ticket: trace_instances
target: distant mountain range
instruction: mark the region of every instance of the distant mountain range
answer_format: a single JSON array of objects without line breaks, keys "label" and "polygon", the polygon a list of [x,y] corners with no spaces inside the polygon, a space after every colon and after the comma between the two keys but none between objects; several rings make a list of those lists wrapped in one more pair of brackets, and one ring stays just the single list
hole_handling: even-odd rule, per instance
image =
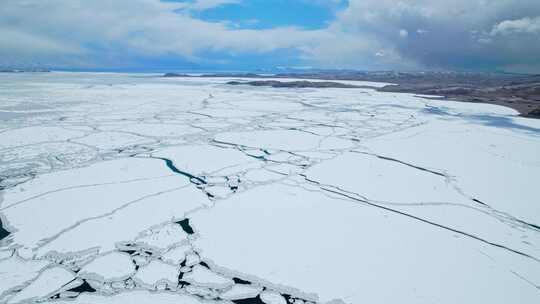
[{"label": "distant mountain range", "polygon": [[50,70],[45,68],[30,68],[20,69],[4,68],[0,68],[0,73],[14,73],[33,72],[50,72]]}]

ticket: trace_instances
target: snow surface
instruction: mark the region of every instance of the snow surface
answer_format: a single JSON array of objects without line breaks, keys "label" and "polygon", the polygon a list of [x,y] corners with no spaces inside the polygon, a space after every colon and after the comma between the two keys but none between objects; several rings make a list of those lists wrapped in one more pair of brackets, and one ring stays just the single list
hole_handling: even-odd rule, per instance
[{"label": "snow surface", "polygon": [[261,293],[260,297],[263,302],[267,304],[286,304],[287,302],[279,293],[275,292],[274,292],[265,291]]},{"label": "snow surface", "polygon": [[257,286],[241,284],[235,284],[232,288],[221,294],[221,298],[227,300],[234,300],[250,298],[255,298],[262,290],[262,288]]},{"label": "snow surface", "polygon": [[40,300],[50,295],[75,278],[72,272],[62,267],[54,267],[45,269],[36,280],[32,282],[26,287],[9,299],[7,303],[17,303],[34,300]]},{"label": "snow surface", "polygon": [[173,248],[166,252],[161,256],[164,261],[168,263],[175,264],[179,264],[186,260],[186,253],[190,252],[192,248],[188,245],[180,245],[180,246]]},{"label": "snow surface", "polygon": [[215,273],[204,267],[199,265],[193,267],[192,271],[184,275],[184,280],[195,285],[205,287],[216,289],[224,289],[233,285],[233,281],[220,275]]},{"label": "snow surface", "polygon": [[174,286],[178,279],[179,271],[176,266],[169,265],[163,262],[154,260],[147,265],[139,269],[137,273],[134,277],[135,281],[141,282],[144,286],[151,287],[155,286],[161,282],[165,282]]},{"label": "snow surface", "polygon": [[[114,304],[137,303],[168,304],[202,304],[207,303],[207,301],[201,300],[193,296],[182,294],[176,294],[168,292],[162,292],[158,293],[140,290],[142,291],[130,291],[111,296],[107,296],[90,294],[83,294],[74,300],[54,301],[54,303],[69,304],[71,303],[76,304]],[[216,303],[225,303],[223,302],[213,302]]]},{"label": "snow surface", "polygon": [[113,252],[96,258],[82,268],[78,274],[79,277],[102,281],[116,281],[123,280],[130,277],[135,271],[135,267],[129,255],[118,252]]},{"label": "snow surface", "polygon": [[37,277],[42,269],[50,263],[42,260],[32,260],[26,261],[15,255],[7,259],[0,261],[0,300],[8,290],[21,286],[25,286],[23,284]]},{"label": "snow surface", "polygon": [[[411,94],[386,93],[367,88],[347,89],[291,89],[225,85],[234,78],[164,78],[151,75],[52,72],[0,75],[0,237],[0,303],[225,303],[241,299],[274,303],[540,303],[540,211],[537,182],[540,178],[540,121],[518,117],[514,110],[494,105],[435,100]],[[384,83],[346,82],[377,87]]]}]

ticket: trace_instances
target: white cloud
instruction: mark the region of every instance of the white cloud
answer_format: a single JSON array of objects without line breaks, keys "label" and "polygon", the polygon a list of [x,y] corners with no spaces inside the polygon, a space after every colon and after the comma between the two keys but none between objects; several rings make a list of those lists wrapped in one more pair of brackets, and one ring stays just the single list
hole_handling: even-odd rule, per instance
[{"label": "white cloud", "polygon": [[[30,33],[34,37],[39,37],[44,41],[55,41],[59,52],[66,46],[79,46],[74,50],[70,47],[64,49],[79,52],[78,56],[83,56],[93,63],[114,64],[131,56],[177,56],[195,62],[201,59],[198,54],[203,51],[222,52],[231,54],[252,53],[262,54],[282,49],[296,49],[300,54],[301,60],[315,64],[350,66],[356,61],[355,68],[371,62],[366,54],[372,55],[379,47],[375,41],[369,37],[344,33],[337,28],[330,27],[322,30],[308,30],[292,27],[285,27],[257,30],[232,28],[225,22],[216,23],[203,21],[191,17],[185,10],[202,9],[234,2],[230,0],[205,0],[192,3],[178,2],[161,2],[157,0],[95,0],[91,1],[81,0],[24,0],[4,0],[0,10],[0,28],[15,27],[22,32]],[[14,44],[9,52],[17,54],[17,46],[28,51],[28,58],[43,62],[50,59],[32,47]],[[62,60],[72,62],[68,56],[58,56],[53,63],[58,65]],[[8,51],[2,43],[0,50]]]},{"label": "white cloud", "polygon": [[[47,1],[35,0],[20,1],[16,0],[4,0],[0,12],[0,28],[16,27],[17,31],[42,40],[39,44],[45,46],[45,41],[55,41],[67,45],[79,45],[81,52],[91,52],[94,47],[102,51],[135,53],[151,56],[174,54],[189,58],[195,58],[195,53],[202,50],[241,52],[266,52],[281,48],[296,47],[313,38],[314,33],[306,32],[293,28],[282,28],[256,31],[252,30],[230,29],[225,24],[206,22],[195,19],[186,14],[175,13],[179,9],[186,9],[186,3],[164,3],[157,0],[118,0],[114,1],[100,0],[87,1],[83,0],[51,0]],[[189,9],[202,9],[232,2],[228,1],[204,0],[190,4]],[[8,44],[12,50],[18,46],[28,52],[35,51],[26,45],[14,43],[2,44],[0,48],[5,50]],[[7,37],[11,42],[19,39]],[[52,44],[47,47],[52,50]],[[36,48],[36,55],[40,54]]]},{"label": "white cloud", "polygon": [[478,41],[478,43],[483,44],[489,44],[493,42],[494,41],[490,38],[480,38],[476,41]]},{"label": "white cloud", "polygon": [[[536,32],[536,18],[525,19],[519,25],[501,21],[529,15],[536,16],[540,15],[540,2],[536,0],[456,0],[452,1],[414,0],[349,0],[349,7],[339,14],[339,18],[333,25],[348,33],[354,33],[360,37],[369,37],[384,48],[394,50],[401,58],[425,68],[483,68],[490,67],[494,69],[506,66],[510,63],[538,62],[536,53],[540,53],[540,39],[513,38],[500,36],[493,40],[490,34],[494,24],[503,25],[506,30]],[[409,31],[405,32],[404,29],[417,29],[417,35],[411,36]],[[403,38],[408,37],[408,39],[396,39],[396,34]]]},{"label": "white cloud", "polygon": [[407,30],[403,29],[400,29],[399,31],[399,35],[401,38],[405,38],[408,37],[408,33],[409,34]]},{"label": "white cloud", "polygon": [[[515,32],[534,33],[538,31],[539,18],[515,18],[515,16],[540,15],[540,3],[536,0],[499,0],[495,1],[475,0],[435,1],[423,0],[350,0],[348,7],[337,14],[336,19],[323,29],[311,30],[289,27],[258,30],[235,27],[233,20],[216,23],[202,21],[191,16],[190,12],[207,9],[231,3],[241,3],[241,0],[201,0],[189,2],[162,2],[158,0],[47,0],[2,0],[0,7],[0,55],[5,59],[22,58],[26,61],[48,62],[55,65],[72,63],[76,61],[106,65],[112,65],[128,58],[174,56],[191,61],[203,60],[201,53],[214,52],[241,56],[246,53],[264,54],[283,49],[293,49],[299,53],[299,64],[323,67],[374,68],[457,67],[461,64],[485,60],[505,65],[516,64],[527,64],[527,60],[536,60],[531,54],[540,49],[540,42],[517,40],[505,34]],[[221,63],[226,56],[215,60]],[[405,29],[418,29],[411,33]]]},{"label": "white cloud", "polygon": [[491,32],[491,35],[507,35],[517,33],[540,34],[540,16],[534,18],[525,17],[525,18],[510,20],[506,20],[499,23],[494,26]]},{"label": "white cloud", "polygon": [[5,53],[16,52],[19,56],[26,53],[33,53],[35,52],[43,54],[65,54],[63,55],[83,52],[82,49],[77,45],[71,45],[67,43],[38,35],[23,32],[16,29],[8,28],[0,28],[0,43],[1,47],[0,51]]},{"label": "white cloud", "polygon": [[201,11],[217,7],[228,4],[234,4],[242,2],[239,0],[197,0],[193,2],[188,2],[182,3],[186,9],[193,10]]}]

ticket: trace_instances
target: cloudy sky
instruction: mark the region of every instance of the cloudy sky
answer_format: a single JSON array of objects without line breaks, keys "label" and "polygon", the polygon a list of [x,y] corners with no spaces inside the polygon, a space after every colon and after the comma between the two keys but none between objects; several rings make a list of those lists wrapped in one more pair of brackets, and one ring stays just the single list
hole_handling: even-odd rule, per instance
[{"label": "cloudy sky", "polygon": [[71,69],[164,70],[240,70],[273,69],[279,67],[312,68],[345,68],[367,70],[414,70],[441,69],[499,71],[540,73],[540,0],[272,0],[39,0],[0,0],[0,66],[42,66]]}]

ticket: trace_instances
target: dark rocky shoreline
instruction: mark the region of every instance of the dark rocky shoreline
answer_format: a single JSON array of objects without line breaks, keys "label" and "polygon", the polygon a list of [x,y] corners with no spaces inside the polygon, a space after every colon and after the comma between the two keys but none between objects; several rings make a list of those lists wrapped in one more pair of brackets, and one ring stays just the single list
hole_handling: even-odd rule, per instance
[{"label": "dark rocky shoreline", "polygon": [[362,88],[367,86],[359,86],[348,84],[336,82],[322,81],[316,81],[316,82],[304,80],[300,81],[285,81],[287,82],[272,80],[259,80],[255,81],[249,81],[245,82],[237,81],[231,81],[226,83],[229,85],[239,85],[262,86],[266,86],[276,88]]},{"label": "dark rocky shoreline", "polygon": [[[334,72],[323,71],[311,73],[286,73],[269,76],[265,76],[251,73],[233,74],[229,73],[192,76],[182,74],[168,73],[163,77],[228,77],[255,78],[259,80],[247,81],[232,81],[227,84],[238,85],[268,86],[278,88],[365,88],[370,86],[358,86],[336,82],[342,80],[350,80],[393,83],[381,88],[372,88],[379,91],[390,92],[411,93],[421,95],[434,95],[439,96],[443,99],[448,99],[466,102],[495,104],[509,107],[518,111],[522,117],[540,118],[540,75],[532,75],[493,73],[437,72],[372,72],[340,71]],[[265,80],[265,78],[286,78],[307,79],[301,81],[284,82],[273,80]],[[308,79],[326,80],[322,82],[307,81]]]}]

